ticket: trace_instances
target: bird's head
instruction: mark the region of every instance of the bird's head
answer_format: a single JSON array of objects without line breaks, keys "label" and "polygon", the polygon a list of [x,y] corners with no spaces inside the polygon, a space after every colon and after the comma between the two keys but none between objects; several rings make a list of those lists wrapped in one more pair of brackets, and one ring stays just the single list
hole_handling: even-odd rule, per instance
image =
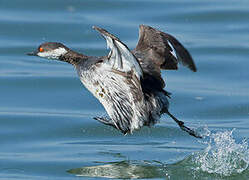
[{"label": "bird's head", "polygon": [[52,59],[58,59],[62,56],[66,54],[69,50],[69,48],[68,48],[61,43],[53,42],[47,42],[42,44],[37,48],[38,49],[32,52],[28,53],[27,54],[27,55],[43,57],[43,58]]}]

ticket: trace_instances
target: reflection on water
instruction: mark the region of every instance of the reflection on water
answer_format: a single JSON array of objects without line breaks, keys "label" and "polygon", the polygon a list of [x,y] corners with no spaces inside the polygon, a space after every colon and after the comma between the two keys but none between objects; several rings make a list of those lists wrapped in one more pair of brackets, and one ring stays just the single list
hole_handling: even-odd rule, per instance
[{"label": "reflection on water", "polygon": [[[125,179],[129,178],[138,179],[142,178],[147,179],[159,178],[174,179],[244,179],[249,176],[249,151],[247,142],[244,140],[240,143],[236,143],[232,135],[233,131],[228,131],[212,133],[207,129],[203,143],[207,144],[207,146],[203,151],[195,153],[178,162],[171,164],[166,164],[156,161],[124,161],[103,163],[100,165],[83,167],[69,170],[68,172],[77,175],[75,176],[92,177],[99,177]],[[183,173],[185,177],[181,177]]]},{"label": "reflection on water", "polygon": [[[122,0],[118,1],[112,0],[103,1],[91,0],[70,0],[66,1],[56,0],[43,0],[38,7],[36,1],[0,0],[0,140],[0,179],[40,179],[45,180],[58,179],[62,180],[77,179],[74,175],[83,175],[82,179],[96,179],[88,177],[121,177],[168,179],[174,180],[191,179],[232,179],[247,180],[249,176],[248,165],[248,146],[241,139],[245,137],[249,138],[249,100],[248,72],[249,62],[249,25],[248,0],[182,0],[178,1],[170,0]],[[124,136],[111,127],[107,127],[94,121],[92,117],[102,115],[105,111],[101,105],[81,84],[73,67],[65,63],[45,60],[40,58],[26,56],[26,52],[30,52],[39,44],[46,41],[55,41],[62,42],[76,51],[93,56],[101,56],[107,53],[105,41],[90,27],[95,25],[105,28],[117,36],[132,49],[136,46],[138,35],[138,24],[149,25],[176,36],[191,53],[198,68],[198,73],[193,73],[180,66],[178,71],[162,71],[163,77],[166,82],[166,90],[173,93],[170,101],[172,113],[185,122],[190,127],[196,127],[200,124],[207,124],[212,132],[200,143],[177,127],[175,123],[166,116],[162,116],[160,124],[152,128],[143,128],[132,135]],[[231,129],[236,128],[237,136],[233,137],[229,132],[216,133],[222,129]],[[71,174],[65,171],[78,167],[84,168],[71,170]],[[158,160],[163,163],[156,163],[152,160]]]},{"label": "reflection on water", "polygon": [[118,162],[112,162],[107,164],[101,165],[84,167],[80,168],[72,169],[67,172],[74,174],[78,176],[99,177],[112,178],[126,179],[135,178],[135,179],[142,178],[158,178],[163,177],[165,176],[163,172],[163,166],[160,164],[154,165],[150,162],[146,162],[126,161],[122,161]]}]

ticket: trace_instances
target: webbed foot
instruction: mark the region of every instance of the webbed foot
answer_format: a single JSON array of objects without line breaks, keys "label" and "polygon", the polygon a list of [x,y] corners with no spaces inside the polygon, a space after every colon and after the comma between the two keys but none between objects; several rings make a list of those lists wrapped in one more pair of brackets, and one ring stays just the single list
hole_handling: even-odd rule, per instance
[{"label": "webbed foot", "polygon": [[106,125],[108,125],[114,127],[114,128],[119,130],[125,135],[126,135],[128,131],[125,131],[120,128],[114,124],[113,120],[107,117],[95,117],[92,119],[94,119]]},{"label": "webbed foot", "polygon": [[115,124],[113,122],[110,118],[100,117],[96,117],[92,118],[106,125],[109,125],[115,128],[116,128]]},{"label": "webbed foot", "polygon": [[179,120],[170,113],[168,112],[166,112],[178,125],[182,130],[186,132],[192,136],[193,136],[197,138],[201,138],[203,137],[197,134],[199,133],[197,133],[192,129],[189,128],[184,125],[184,122]]}]

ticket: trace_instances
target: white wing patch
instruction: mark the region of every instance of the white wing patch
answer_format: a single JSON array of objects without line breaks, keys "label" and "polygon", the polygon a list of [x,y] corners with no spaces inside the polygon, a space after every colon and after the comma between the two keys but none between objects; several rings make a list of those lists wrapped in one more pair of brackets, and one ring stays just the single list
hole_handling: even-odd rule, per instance
[{"label": "white wing patch", "polygon": [[138,78],[142,77],[143,75],[143,73],[139,63],[138,62],[136,58],[125,45],[114,36],[110,34],[106,31],[100,28],[95,27],[95,29],[99,31],[105,38],[107,43],[107,48],[110,48],[110,51],[108,55],[108,62],[111,66],[112,68],[122,72],[128,72],[133,70]]},{"label": "white wing patch", "polygon": [[176,52],[173,46],[168,39],[168,44],[172,50],[172,52],[171,52],[173,56],[177,59],[178,59],[177,53]]}]

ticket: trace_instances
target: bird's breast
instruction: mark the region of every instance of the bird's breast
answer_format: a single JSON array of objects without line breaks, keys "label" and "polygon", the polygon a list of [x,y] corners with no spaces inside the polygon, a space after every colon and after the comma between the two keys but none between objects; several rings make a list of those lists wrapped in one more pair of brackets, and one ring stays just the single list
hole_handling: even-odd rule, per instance
[{"label": "bird's breast", "polygon": [[107,100],[107,97],[109,93],[108,87],[106,87],[106,86],[103,79],[105,79],[104,76],[104,74],[99,72],[94,69],[91,69],[87,70],[78,70],[78,74],[80,79],[83,84],[96,98],[102,102],[105,100]]}]

